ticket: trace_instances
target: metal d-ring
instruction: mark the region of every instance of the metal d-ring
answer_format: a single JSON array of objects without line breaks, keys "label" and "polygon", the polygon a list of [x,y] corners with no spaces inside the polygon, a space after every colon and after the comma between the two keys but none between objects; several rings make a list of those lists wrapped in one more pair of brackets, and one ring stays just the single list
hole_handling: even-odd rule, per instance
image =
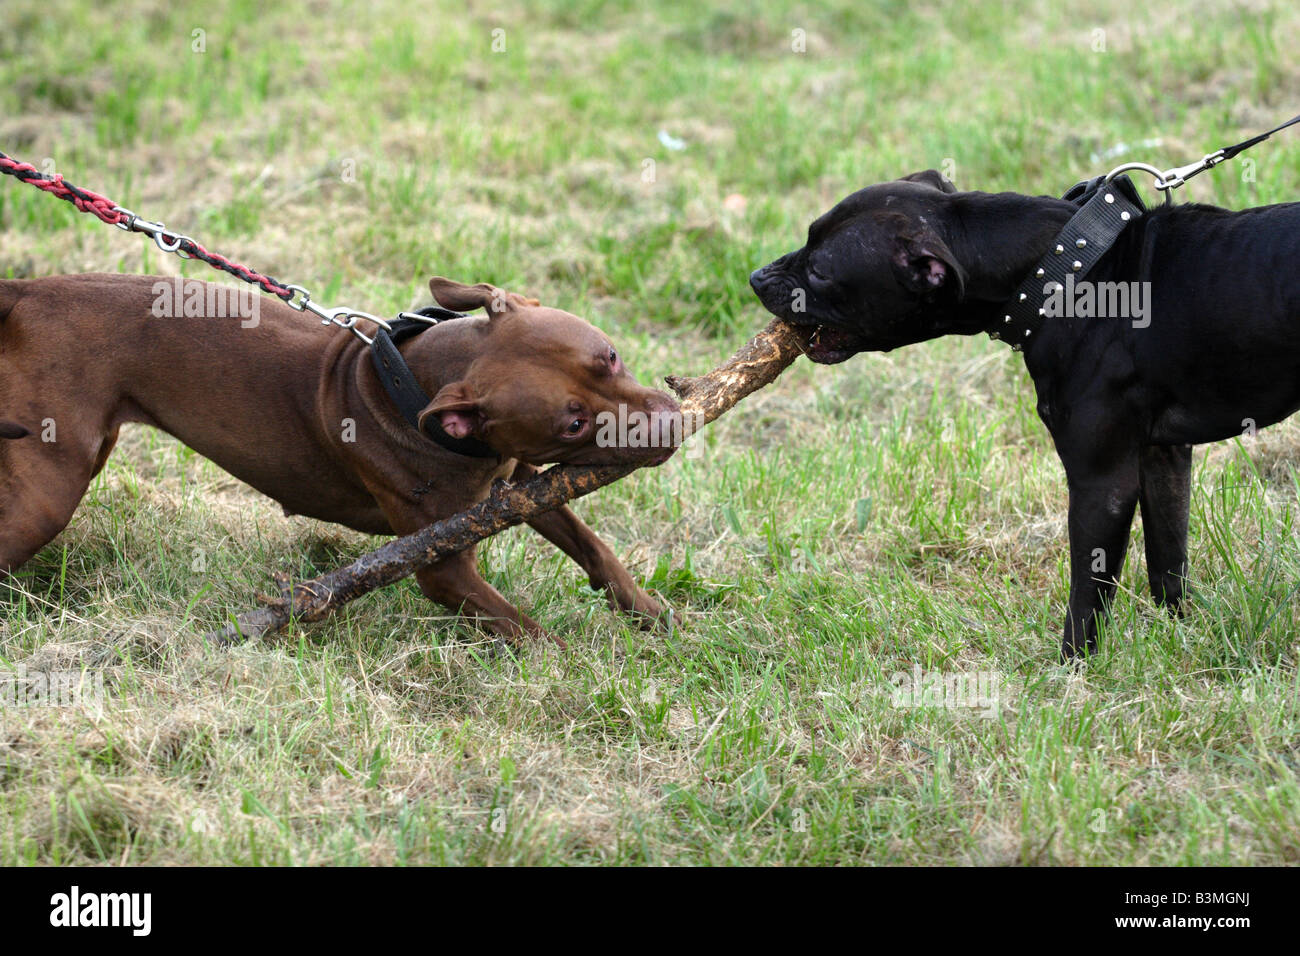
[{"label": "metal d-ring", "polygon": [[1124,172],[1135,169],[1148,173],[1154,178],[1155,182],[1154,186],[1156,190],[1162,192],[1166,205],[1172,204],[1172,192],[1171,183],[1165,179],[1165,173],[1153,166],[1140,162],[1129,162],[1116,167],[1107,174],[1103,180],[1104,184],[1109,184],[1115,177]]},{"label": "metal d-ring", "polygon": [[439,324],[443,320],[413,312],[401,311],[396,316],[396,320],[401,320],[417,322],[432,326]]}]

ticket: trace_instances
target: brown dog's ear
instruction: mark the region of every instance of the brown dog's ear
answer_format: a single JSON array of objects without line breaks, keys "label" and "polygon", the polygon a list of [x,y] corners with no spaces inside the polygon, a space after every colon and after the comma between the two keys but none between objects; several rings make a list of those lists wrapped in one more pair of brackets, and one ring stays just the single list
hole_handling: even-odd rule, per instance
[{"label": "brown dog's ear", "polygon": [[902,178],[902,181],[919,183],[932,186],[945,193],[953,193],[957,192],[956,186],[936,170],[930,169],[911,174]]},{"label": "brown dog's ear", "polygon": [[947,245],[936,234],[928,233],[921,236],[898,236],[892,260],[896,275],[905,287],[916,294],[931,295],[942,291],[949,294],[955,302],[964,296],[965,274]]},{"label": "brown dog's ear", "polygon": [[471,286],[441,277],[433,277],[428,284],[435,299],[442,307],[458,311],[466,311],[483,308],[490,317],[520,306],[536,306],[540,304],[537,300],[506,291],[486,283],[481,283]]},{"label": "brown dog's ear", "polygon": [[485,420],[479,401],[470,385],[465,382],[456,382],[443,387],[418,416],[417,423],[421,431],[425,430],[428,416],[437,416],[437,421],[445,432],[453,438],[467,438],[480,432]]}]

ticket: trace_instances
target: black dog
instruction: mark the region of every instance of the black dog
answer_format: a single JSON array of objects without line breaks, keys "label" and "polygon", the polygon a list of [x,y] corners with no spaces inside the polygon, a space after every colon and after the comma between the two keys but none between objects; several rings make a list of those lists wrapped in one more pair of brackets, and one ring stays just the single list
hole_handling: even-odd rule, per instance
[{"label": "black dog", "polygon": [[[1196,204],[1165,206],[1136,215],[1085,279],[1132,293],[1127,315],[1049,314],[1019,345],[1036,388],[1038,413],[1051,433],[1068,479],[1071,586],[1062,647],[1063,659],[1096,649],[1097,618],[1114,594],[1136,504],[1142,505],[1150,586],[1157,601],[1176,612],[1185,588],[1191,445],[1226,439],[1284,419],[1300,406],[1300,202],[1234,212]],[[807,353],[815,361],[832,365],[864,350],[888,350],[946,334],[1000,333],[1008,301],[1053,246],[1058,233],[1079,209],[1065,200],[1006,193],[958,192],[934,170],[860,190],[813,223],[805,246],[752,273],[750,283],[768,310],[794,324],[816,327]]]}]

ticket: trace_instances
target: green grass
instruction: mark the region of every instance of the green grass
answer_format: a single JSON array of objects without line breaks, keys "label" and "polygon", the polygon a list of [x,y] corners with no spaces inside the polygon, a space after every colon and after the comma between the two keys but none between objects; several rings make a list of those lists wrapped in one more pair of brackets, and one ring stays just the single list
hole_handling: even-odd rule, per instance
[{"label": "green grass", "polygon": [[[1139,526],[1101,654],[1080,673],[1053,664],[1067,586],[1064,481],[1018,358],[988,340],[950,340],[819,369],[802,362],[706,431],[702,456],[638,474],[579,503],[578,510],[678,612],[672,635],[643,635],[610,613],[573,566],[531,532],[506,532],[482,549],[487,577],[570,647],[531,645],[517,658],[486,656],[486,640],[402,583],[281,640],[218,652],[194,635],[249,605],[276,568],[304,574],[335,567],[377,543],[340,528],[294,519],[162,434],[131,429],[66,532],[17,575],[0,603],[0,657],[31,669],[84,669],[105,679],[103,708],[0,707],[0,863],[1272,864],[1298,861],[1297,672],[1299,427],[1291,423],[1198,453],[1192,518],[1194,599],[1184,620],[1168,620],[1146,596]],[[417,303],[433,273],[526,291],[606,327],[643,381],[709,369],[766,321],[746,287],[749,270],[801,243],[808,223],[847,191],[922,168],[946,166],[961,188],[1055,194],[1121,160],[1091,159],[1121,142],[1163,141],[1130,157],[1176,165],[1291,116],[1300,12],[1282,3],[1133,4],[1102,0],[1080,21],[1049,3],[765,2],[761,4],[509,3],[467,16],[460,5],[375,3],[364,17],[325,5],[6,2],[0,12],[0,150],[57,171],[328,301],[382,313]],[[210,277],[25,186],[0,182],[0,275],[169,270]],[[1238,162],[1194,181],[1186,197],[1238,207],[1296,198],[1300,140],[1290,132],[1255,150],[1252,178]],[[896,705],[891,680],[915,666],[930,674],[991,673],[1003,689],[997,713]],[[687,143],[679,152],[660,145],[659,129]]]}]

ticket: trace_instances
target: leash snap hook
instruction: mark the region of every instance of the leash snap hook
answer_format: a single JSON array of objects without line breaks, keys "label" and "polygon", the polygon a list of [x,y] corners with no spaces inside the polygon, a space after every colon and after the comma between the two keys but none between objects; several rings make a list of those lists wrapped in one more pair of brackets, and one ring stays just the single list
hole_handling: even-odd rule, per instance
[{"label": "leash snap hook", "polygon": [[113,224],[122,230],[129,232],[134,231],[135,224],[139,217],[136,213],[124,207],[114,205],[110,211],[119,215],[119,220]]},{"label": "leash snap hook", "polygon": [[[165,229],[164,224],[156,223],[161,228],[152,235],[153,240],[159,249],[166,253],[176,253],[180,255],[179,250],[181,243],[189,237],[178,234],[172,236],[172,242],[165,241],[165,237],[171,235]],[[193,258],[181,255],[182,258]]]},{"label": "leash snap hook", "polygon": [[[284,300],[285,304],[296,311],[304,312],[311,297],[310,291],[300,285],[290,284],[284,287],[291,293],[291,298]],[[301,296],[295,300],[292,296]]]},{"label": "leash snap hook", "polygon": [[127,232],[141,232],[153,240],[160,250],[170,253],[178,250],[181,241],[189,237],[174,235],[174,243],[165,242],[163,237],[171,235],[163,222],[156,222],[145,219],[127,208],[114,205],[110,211],[119,214],[120,219],[113,224]]},{"label": "leash snap hook", "polygon": [[351,332],[369,346],[373,343],[372,338],[363,333],[357,326],[358,321],[364,320],[372,323],[391,333],[392,327],[388,321],[376,316],[344,306],[333,308],[322,308],[315,305],[307,299],[302,302],[304,308],[320,317],[323,325],[334,325]]},{"label": "leash snap hook", "polygon": [[1183,185],[1193,176],[1212,168],[1225,160],[1225,152],[1222,148],[1212,153],[1207,154],[1198,162],[1170,169],[1161,174],[1165,182],[1155,186],[1159,190],[1171,190]]},{"label": "leash snap hook", "polygon": [[300,285],[290,284],[284,287],[295,296],[285,301],[288,306],[298,312],[310,312],[320,318],[322,325],[333,325],[351,332],[368,345],[372,344],[372,338],[364,334],[357,326],[358,321],[365,320],[373,323],[391,333],[392,327],[387,320],[346,306],[327,308],[316,305],[312,300],[310,292]]}]

